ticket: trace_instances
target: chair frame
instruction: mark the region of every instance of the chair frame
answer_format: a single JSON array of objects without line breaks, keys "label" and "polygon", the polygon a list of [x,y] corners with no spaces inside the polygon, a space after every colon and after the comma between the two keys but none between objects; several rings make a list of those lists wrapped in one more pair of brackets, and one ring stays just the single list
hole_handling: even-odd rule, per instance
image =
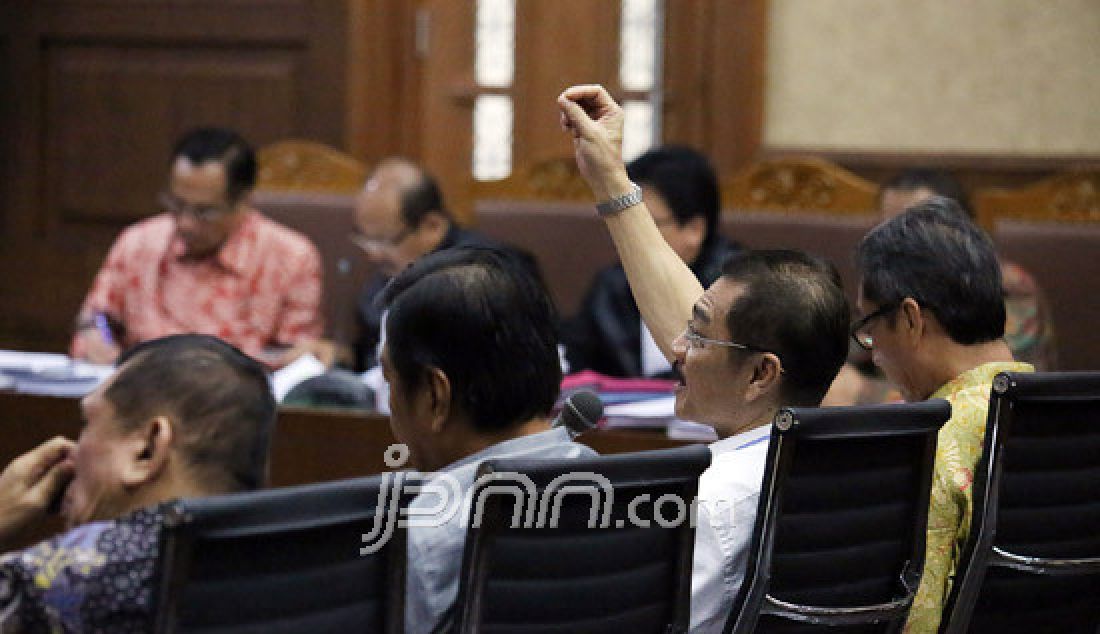
[{"label": "chair frame", "polygon": [[[773,419],[771,440],[758,510],[744,580],[724,629],[727,634],[747,634],[755,631],[760,615],[771,615],[813,625],[838,626],[893,621],[898,630],[903,625],[919,585],[925,557],[927,515],[936,453],[937,433],[929,433],[933,422],[937,430],[950,417],[951,405],[940,398],[919,403],[820,408],[781,408]],[[790,472],[799,438],[816,439],[860,438],[915,434],[928,433],[919,482],[917,512],[911,556],[905,570],[900,571],[900,580],[906,594],[892,601],[871,605],[847,607],[828,607],[796,604],[779,600],[769,594],[774,541],[785,482]],[[908,420],[884,424],[882,419],[896,413],[904,406]]]},{"label": "chair frame", "polygon": [[[399,515],[398,508],[405,508],[409,497],[402,490],[403,479],[398,478],[394,484],[389,477],[372,476],[344,480],[288,487],[190,500],[177,500],[166,509],[161,542],[157,576],[159,582],[153,593],[154,616],[154,633],[169,634],[178,631],[178,609],[181,592],[190,579],[190,564],[197,539],[196,516],[192,510],[196,502],[202,507],[209,498],[226,504],[223,508],[212,512],[229,514],[241,511],[250,503],[266,509],[293,500],[299,495],[350,492],[359,487],[372,486],[378,481],[383,491],[392,485],[400,494],[400,505],[387,504],[387,521],[393,522],[393,533],[381,552],[369,556],[385,556],[387,585],[385,613],[385,634],[404,634],[406,578],[406,559],[407,537],[405,528],[397,521]],[[294,530],[322,526],[327,522],[297,516],[291,524]],[[392,490],[379,503],[385,505]],[[273,532],[256,529],[252,533]]]},{"label": "chair frame", "polygon": [[[993,380],[982,458],[975,471],[972,527],[961,556],[957,580],[946,603],[941,624],[941,633],[952,634],[967,632],[986,572],[991,567],[1001,567],[1039,575],[1071,575],[1100,574],[1100,557],[1070,559],[1037,557],[1008,552],[995,544],[1006,443],[1015,422],[1015,405],[1022,397],[1032,402],[1051,401],[1100,401],[1100,372],[1069,373],[1065,372],[1041,373],[1001,372]],[[1078,377],[1089,384],[1082,386],[1060,383],[1067,377]],[[1052,393],[1040,395],[1036,394],[1051,388]]]},{"label": "chair frame", "polygon": [[[456,625],[453,631],[462,634],[476,634],[479,630],[483,602],[481,598],[490,575],[485,562],[488,550],[484,545],[496,534],[510,526],[510,519],[487,512],[479,526],[470,525],[467,532],[460,588],[456,605]],[[658,463],[645,473],[623,474],[619,468],[639,455],[680,454],[684,456],[681,460],[704,460],[709,465],[711,455],[707,445],[689,445],[680,448],[601,456],[595,459],[601,461],[606,470],[600,473],[616,484],[627,486],[635,483],[664,484],[683,481],[682,476],[662,474]],[[686,634],[690,621],[690,596],[695,534],[693,513],[689,511],[690,516],[679,528],[676,569],[677,580],[671,622],[666,627],[666,634]],[[490,460],[482,464],[478,472],[479,476],[524,472],[516,467],[543,461],[511,460]],[[694,500],[698,490],[698,477],[685,484],[682,494]],[[546,473],[557,469],[543,469],[533,479],[545,486]],[[590,464],[589,460],[578,461],[578,469],[586,469]],[[475,487],[473,499],[477,499],[482,486]],[[539,493],[533,503],[539,499],[546,489],[539,485]],[[619,470],[617,475],[606,475]]]}]

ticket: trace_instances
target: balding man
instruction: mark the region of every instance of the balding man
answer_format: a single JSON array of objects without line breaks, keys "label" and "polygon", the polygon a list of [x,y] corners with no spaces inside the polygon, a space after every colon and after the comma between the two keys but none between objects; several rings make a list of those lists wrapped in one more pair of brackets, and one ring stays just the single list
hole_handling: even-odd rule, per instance
[{"label": "balding man", "polygon": [[454,246],[499,246],[482,235],[459,227],[446,207],[440,190],[433,177],[416,164],[401,158],[389,158],[382,160],[371,174],[357,198],[355,207],[356,241],[375,268],[375,273],[362,290],[357,308],[360,331],[355,347],[356,363],[360,371],[376,364],[376,349],[379,339],[382,310],[376,300],[392,276],[423,255]]},{"label": "balding man", "polygon": [[21,456],[0,473],[0,554],[20,542],[19,536],[42,521],[52,501],[58,501],[69,531],[30,548],[0,555],[0,632],[149,632],[152,617],[154,576],[165,504],[175,499],[254,490],[267,483],[269,445],[277,411],[263,366],[214,336],[186,334],[146,341],[124,352],[113,375],[81,401],[82,430],[76,442],[57,437]]}]

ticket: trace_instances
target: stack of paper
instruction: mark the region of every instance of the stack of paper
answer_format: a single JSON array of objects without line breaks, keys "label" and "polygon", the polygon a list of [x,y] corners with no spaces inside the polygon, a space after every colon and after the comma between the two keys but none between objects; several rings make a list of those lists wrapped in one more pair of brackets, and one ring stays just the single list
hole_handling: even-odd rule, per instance
[{"label": "stack of paper", "polygon": [[713,426],[677,418],[674,412],[675,398],[672,394],[635,402],[610,405],[604,409],[605,423],[601,426],[607,429],[623,428],[646,429],[664,429],[670,438],[706,442],[718,440]]},{"label": "stack of paper", "polygon": [[73,360],[64,355],[47,353],[33,353],[16,351],[0,351],[0,373],[3,377],[0,383],[5,389],[13,389],[20,392],[52,396],[73,397],[83,396],[90,392],[114,370],[111,366],[95,365]]}]

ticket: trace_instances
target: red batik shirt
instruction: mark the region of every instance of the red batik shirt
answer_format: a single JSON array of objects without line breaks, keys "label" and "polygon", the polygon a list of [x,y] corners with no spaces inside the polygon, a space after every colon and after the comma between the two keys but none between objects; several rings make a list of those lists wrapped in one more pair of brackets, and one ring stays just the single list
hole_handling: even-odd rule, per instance
[{"label": "red batik shirt", "polygon": [[[122,347],[171,334],[196,333],[216,336],[254,357],[260,357],[267,346],[286,346],[320,337],[321,264],[317,250],[307,238],[270,220],[256,211],[246,211],[246,217],[214,256],[199,260],[184,259],[184,244],[175,234],[175,222],[169,214],[160,214],[127,228],[116,240],[83,305],[81,315],[88,316],[102,311],[126,327]],[[80,337],[74,337],[70,352],[75,358],[84,356]]]}]

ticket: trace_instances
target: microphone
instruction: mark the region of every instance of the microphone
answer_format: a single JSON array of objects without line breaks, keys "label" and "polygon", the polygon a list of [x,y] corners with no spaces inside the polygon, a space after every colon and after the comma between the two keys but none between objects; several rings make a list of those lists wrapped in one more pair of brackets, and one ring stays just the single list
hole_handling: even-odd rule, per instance
[{"label": "microphone", "polygon": [[584,432],[595,428],[603,413],[603,403],[594,392],[583,390],[570,395],[565,401],[561,411],[551,426],[555,428],[564,427],[569,433],[572,439]]}]

